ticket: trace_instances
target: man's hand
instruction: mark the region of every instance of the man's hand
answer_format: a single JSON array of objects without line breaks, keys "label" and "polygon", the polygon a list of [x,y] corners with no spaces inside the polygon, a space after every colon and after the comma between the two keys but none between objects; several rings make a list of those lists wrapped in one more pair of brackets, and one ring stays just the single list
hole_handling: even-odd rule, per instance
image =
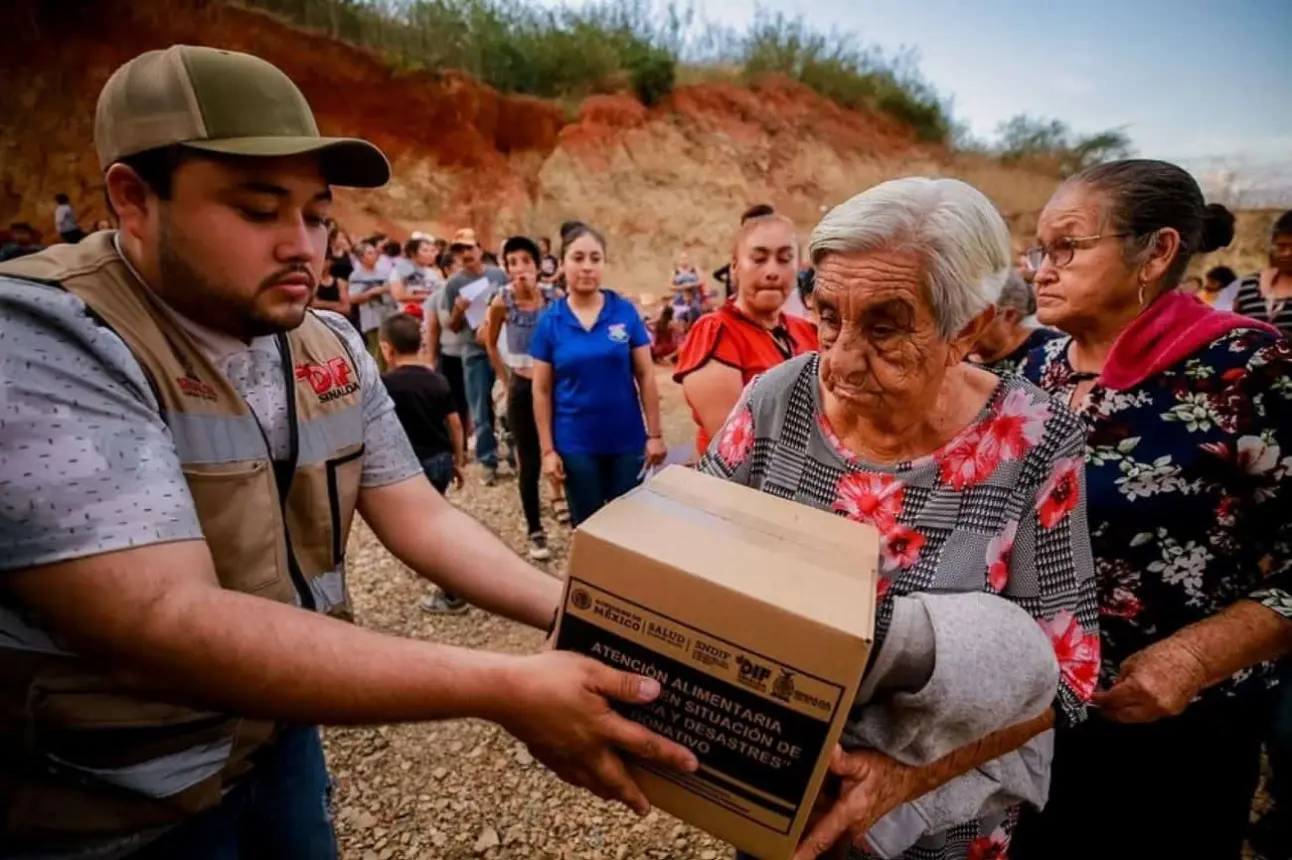
[{"label": "man's hand", "polygon": [[1206,685],[1208,675],[1205,665],[1193,650],[1170,636],[1132,655],[1122,663],[1117,681],[1106,692],[1095,692],[1090,703],[1099,708],[1107,719],[1117,722],[1132,723],[1151,722],[1180,714]]},{"label": "man's hand", "polygon": [[830,760],[830,773],[842,778],[842,787],[838,798],[804,838],[794,856],[794,860],[815,860],[819,857],[832,855],[832,851],[840,841],[861,846],[868,831],[878,820],[908,800],[915,790],[915,770],[877,751],[867,750],[847,753],[837,746]]},{"label": "man's hand", "polygon": [[460,295],[455,299],[454,310],[460,313],[464,313],[471,306],[472,302],[466,297]]},{"label": "man's hand", "polygon": [[461,462],[455,461],[452,468],[452,477],[451,482],[454,488],[460,490],[463,488],[465,482],[464,467]]},{"label": "man's hand", "polygon": [[690,772],[697,769],[699,763],[690,751],[621,716],[612,709],[609,700],[643,704],[653,700],[661,693],[658,681],[614,670],[589,658],[562,651],[546,651],[523,659],[514,684],[505,694],[507,705],[495,720],[525,744],[534,756],[567,782],[585,788],[603,798],[621,802],[642,816],[649,812],[649,803],[625,768],[620,752],[675,770]]}]

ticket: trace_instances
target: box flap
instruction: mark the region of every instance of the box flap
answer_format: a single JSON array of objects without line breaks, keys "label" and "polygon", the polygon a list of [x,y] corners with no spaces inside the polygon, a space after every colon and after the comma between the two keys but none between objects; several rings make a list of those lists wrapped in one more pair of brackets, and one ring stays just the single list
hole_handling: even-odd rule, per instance
[{"label": "box flap", "polygon": [[605,541],[810,620],[869,641],[872,637],[878,536],[872,527],[681,467],[670,467],[636,490],[598,512],[579,528],[589,537]]}]

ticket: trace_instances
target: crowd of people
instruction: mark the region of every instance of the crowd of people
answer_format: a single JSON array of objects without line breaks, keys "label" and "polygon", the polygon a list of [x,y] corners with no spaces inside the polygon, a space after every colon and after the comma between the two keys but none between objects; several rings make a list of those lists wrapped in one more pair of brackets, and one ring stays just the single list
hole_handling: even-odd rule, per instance
[{"label": "crowd of people", "polygon": [[[357,512],[396,558],[439,587],[423,604],[437,614],[477,607],[551,633],[562,587],[443,498],[469,479],[496,484],[503,462],[513,468],[533,562],[548,560],[544,495],[557,523],[576,527],[666,461],[656,369],[666,363],[694,418],[693,469],[869,525],[879,537],[878,605],[872,663],[830,768],[837,781],[795,857],[810,860],[843,845],[855,857],[965,860],[1181,857],[1238,860],[1248,837],[1266,860],[1292,857],[1292,402],[1292,212],[1273,222],[1267,266],[1247,277],[1216,268],[1186,285],[1194,260],[1233,241],[1234,219],[1175,164],[1139,159],[1099,164],[1063,182],[1040,214],[1034,245],[1015,256],[1006,224],[986,195],[960,180],[911,177],[875,185],[825,213],[802,245],[798,225],[768,204],[751,207],[736,223],[718,292],[682,257],[660,313],[606,284],[607,237],[580,220],[561,224],[558,244],[512,235],[492,254],[468,226],[448,238],[371,236],[355,243],[329,216],[332,186],[380,187],[391,171],[379,149],[361,140],[321,138],[297,87],[275,67],[247,55],[179,45],[132,59],[103,88],[95,141],[116,226],[79,237],[60,215],[64,242],[0,264],[0,358],[8,368],[0,400],[0,565],[0,858],[336,858],[318,725],[474,718],[496,721],[565,780],[646,812],[623,756],[686,772],[701,766],[692,752],[619,716],[610,701],[650,702],[660,684],[566,653],[501,656],[366,631],[352,624],[345,579],[347,533]],[[238,123],[184,121],[210,92],[237,93],[248,114]],[[1248,828],[1265,748],[1272,809]]]}]

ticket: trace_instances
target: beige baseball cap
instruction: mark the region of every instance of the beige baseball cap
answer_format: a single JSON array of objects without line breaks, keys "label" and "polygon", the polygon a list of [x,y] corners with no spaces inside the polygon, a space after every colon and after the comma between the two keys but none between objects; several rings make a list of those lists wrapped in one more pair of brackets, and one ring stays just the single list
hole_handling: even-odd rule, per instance
[{"label": "beige baseball cap", "polygon": [[390,179],[390,164],[379,148],[363,139],[322,137],[308,103],[296,85],[279,68],[253,55],[207,47],[177,45],[141,54],[117,69],[101,91],[96,109],[95,143],[102,170],[125,158],[154,148],[175,145],[208,152],[251,157],[277,157],[317,152],[328,183],[351,187],[380,187]]},{"label": "beige baseball cap", "polygon": [[469,228],[464,228],[456,231],[453,235],[450,248],[462,247],[478,247],[478,242],[476,234],[474,230]]}]

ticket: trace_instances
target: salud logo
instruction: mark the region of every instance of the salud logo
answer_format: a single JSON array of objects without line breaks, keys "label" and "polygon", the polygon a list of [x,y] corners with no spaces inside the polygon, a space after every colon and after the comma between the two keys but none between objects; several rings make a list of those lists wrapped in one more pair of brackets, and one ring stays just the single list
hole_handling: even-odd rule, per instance
[{"label": "salud logo", "polygon": [[296,379],[308,382],[320,402],[327,402],[358,391],[360,387],[358,381],[353,378],[353,370],[345,358],[339,356],[329,360],[323,365],[307,362],[299,363],[294,370]]},{"label": "salud logo", "polygon": [[580,610],[586,610],[591,607],[592,602],[588,593],[582,589],[575,589],[572,595],[571,602],[574,607]]},{"label": "salud logo", "polygon": [[627,342],[629,338],[626,328],[626,324],[622,323],[616,323],[608,326],[608,335],[611,340],[617,342]]}]

